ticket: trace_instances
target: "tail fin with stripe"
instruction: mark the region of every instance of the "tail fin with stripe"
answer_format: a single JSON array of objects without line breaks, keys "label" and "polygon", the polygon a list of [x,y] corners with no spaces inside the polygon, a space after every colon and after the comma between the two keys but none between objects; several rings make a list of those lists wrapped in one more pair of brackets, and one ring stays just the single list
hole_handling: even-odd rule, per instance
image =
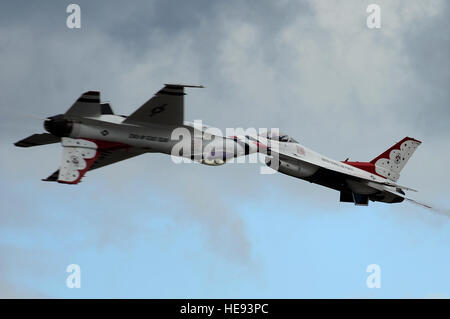
[{"label": "tail fin with stripe", "polygon": [[375,172],[380,175],[386,177],[386,178],[395,182],[399,179],[401,170],[403,169],[409,159],[417,148],[422,142],[410,137],[406,137],[400,141],[384,152],[369,162],[375,165]]}]

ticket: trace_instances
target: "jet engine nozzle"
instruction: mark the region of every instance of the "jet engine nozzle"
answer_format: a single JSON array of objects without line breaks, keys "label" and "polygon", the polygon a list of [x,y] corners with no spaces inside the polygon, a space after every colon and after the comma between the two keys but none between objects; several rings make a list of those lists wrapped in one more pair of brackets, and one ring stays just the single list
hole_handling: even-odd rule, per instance
[{"label": "jet engine nozzle", "polygon": [[73,128],[73,123],[70,121],[64,118],[65,117],[61,114],[62,115],[58,115],[47,118],[44,122],[44,127],[46,131],[53,135],[57,137],[65,137],[69,136]]}]

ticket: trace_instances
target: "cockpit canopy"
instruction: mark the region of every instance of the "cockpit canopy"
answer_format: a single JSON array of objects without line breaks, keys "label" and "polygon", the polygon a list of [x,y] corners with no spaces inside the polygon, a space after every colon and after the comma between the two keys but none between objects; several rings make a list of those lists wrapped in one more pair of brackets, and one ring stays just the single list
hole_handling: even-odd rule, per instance
[{"label": "cockpit canopy", "polygon": [[260,135],[261,136],[270,140],[289,143],[299,143],[294,139],[292,138],[288,135],[281,132],[276,132],[268,131],[264,133]]}]

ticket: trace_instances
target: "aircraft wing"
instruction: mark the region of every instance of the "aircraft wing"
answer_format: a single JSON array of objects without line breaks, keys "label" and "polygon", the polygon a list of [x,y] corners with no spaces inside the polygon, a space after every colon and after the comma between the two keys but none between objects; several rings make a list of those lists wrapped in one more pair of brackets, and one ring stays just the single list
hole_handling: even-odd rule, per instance
[{"label": "aircraft wing", "polygon": [[29,147],[43,145],[55,143],[60,142],[60,138],[48,133],[42,133],[40,134],[34,134],[15,143],[15,146],[22,147]]},{"label": "aircraft wing", "polygon": [[296,154],[291,154],[281,151],[274,151],[271,147],[271,157],[278,156],[280,160],[282,160],[293,163],[306,163],[311,164],[319,168],[324,171],[327,171],[331,173],[336,176],[336,174],[343,177],[348,178],[357,179],[375,184],[397,188],[405,190],[417,192],[417,191],[413,189],[408,187],[402,186],[393,182],[386,180],[381,181],[373,180],[363,175],[363,172],[358,172],[360,169],[352,167],[352,171],[350,171],[348,167],[342,163],[331,161],[325,158],[317,159],[314,157],[300,156]]},{"label": "aircraft wing", "polygon": [[61,168],[42,181],[51,181],[69,184],[76,184],[80,182],[82,178],[88,170],[92,170],[146,153],[142,151],[123,144],[117,143],[93,140],[82,139],[62,138],[63,152]]},{"label": "aircraft wing", "polygon": [[381,191],[389,192],[390,193],[403,198],[408,201],[420,206],[430,209],[434,210],[436,209],[427,204],[419,202],[410,198],[406,197],[405,194],[400,193],[393,189],[388,186],[381,185],[377,183],[374,183],[369,181],[365,183],[370,187],[377,189]]},{"label": "aircraft wing", "polygon": [[204,87],[202,86],[196,86],[176,84],[165,84],[165,86],[160,90],[150,99],[133,113],[125,119],[122,123],[127,124],[149,124],[172,125],[176,126],[179,125],[183,125],[184,119],[184,87]]}]

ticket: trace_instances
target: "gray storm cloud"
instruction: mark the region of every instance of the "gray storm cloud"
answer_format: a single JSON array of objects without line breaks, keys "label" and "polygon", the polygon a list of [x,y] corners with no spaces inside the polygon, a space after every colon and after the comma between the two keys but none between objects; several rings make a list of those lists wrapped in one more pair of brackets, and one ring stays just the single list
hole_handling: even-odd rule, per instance
[{"label": "gray storm cloud", "polygon": [[[95,243],[100,249],[108,245],[132,246],[135,236],[144,235],[150,240],[158,240],[158,236],[149,234],[147,224],[156,215],[165,212],[183,228],[190,222],[200,225],[208,250],[244,266],[253,263],[251,243],[235,204],[259,195],[259,190],[281,190],[287,202],[315,202],[320,207],[330,208],[329,203],[337,204],[337,195],[332,192],[281,176],[260,176],[256,167],[196,168],[189,172],[189,166],[174,166],[168,157],[150,155],[89,174],[84,182],[93,185],[79,190],[81,216],[50,216],[35,208],[37,201],[32,191],[22,192],[19,186],[42,187],[37,181],[54,171],[59,163],[60,149],[52,146],[45,149],[16,149],[11,144],[28,134],[43,131],[40,122],[19,116],[14,111],[44,116],[63,113],[84,90],[98,89],[118,114],[128,114],[144,102],[165,82],[182,82],[206,85],[207,89],[188,93],[186,97],[186,120],[202,119],[204,123],[220,127],[277,127],[309,147],[337,159],[369,160],[408,134],[424,142],[406,167],[400,181],[419,190],[418,199],[441,202],[450,192],[450,171],[446,169],[450,151],[448,147],[450,110],[449,75],[449,4],[444,1],[377,1],[382,9],[382,29],[368,30],[365,24],[367,1],[289,1],[248,1],[136,1],[131,5],[116,1],[100,2],[78,1],[82,9],[82,29],[70,30],[65,27],[65,5],[42,1],[39,5],[20,2],[2,4],[0,12],[0,108],[4,116],[0,119],[2,180],[14,180],[17,186],[10,188],[6,182],[1,184],[10,201],[4,201],[0,218],[0,229],[12,229],[18,232],[45,230],[52,234],[75,233],[80,225],[87,227],[84,244]],[[148,188],[132,188],[133,179],[142,181],[144,170],[150,186],[162,188],[161,194],[169,193],[172,186],[168,176],[177,176],[177,203],[183,204],[184,209],[158,202],[152,210],[143,210],[137,205],[106,205],[92,195],[92,189],[99,189],[100,197],[110,197],[112,191],[138,202],[146,196],[157,201],[157,195],[148,195]],[[69,201],[76,192],[59,190],[58,185],[45,187],[46,199],[59,195]],[[170,237],[170,232],[163,230],[159,235]],[[89,204],[95,207],[91,214]]]}]

